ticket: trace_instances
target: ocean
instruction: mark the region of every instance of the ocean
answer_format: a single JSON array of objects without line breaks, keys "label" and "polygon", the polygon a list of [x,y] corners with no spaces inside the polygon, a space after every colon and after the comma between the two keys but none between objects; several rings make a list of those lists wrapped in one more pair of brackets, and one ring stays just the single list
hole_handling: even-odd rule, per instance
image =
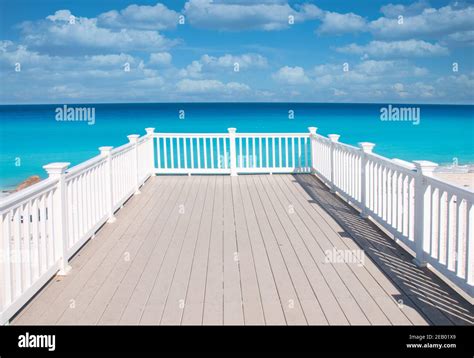
[{"label": "ocean", "polygon": [[[46,176],[42,166],[51,162],[63,161],[77,164],[99,153],[98,147],[108,145],[117,146],[128,142],[126,136],[130,134],[145,134],[145,127],[155,127],[156,132],[225,132],[230,127],[236,127],[238,132],[306,132],[309,126],[318,127],[318,133],[325,135],[333,133],[340,134],[340,141],[354,145],[362,141],[377,143],[374,152],[390,158],[397,158],[409,161],[416,160],[430,160],[446,166],[456,161],[459,165],[474,164],[474,105],[405,105],[373,104],[266,103],[135,103],[131,104],[69,104],[68,108],[79,107],[94,109],[95,119],[94,124],[83,121],[57,121],[56,109],[64,105],[0,105],[0,190],[11,189],[30,176],[35,175]],[[395,120],[394,109],[410,108],[419,110],[419,120]]]}]

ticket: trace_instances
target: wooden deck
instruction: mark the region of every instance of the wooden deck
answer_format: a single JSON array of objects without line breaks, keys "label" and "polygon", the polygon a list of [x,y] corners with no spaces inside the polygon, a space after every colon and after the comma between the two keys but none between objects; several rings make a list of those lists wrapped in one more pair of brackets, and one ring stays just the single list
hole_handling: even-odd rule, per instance
[{"label": "wooden deck", "polygon": [[[361,219],[357,212],[331,193],[313,175],[185,176],[162,176],[150,178],[142,188],[142,194],[132,197],[117,214],[117,222],[105,225],[71,260],[72,271],[67,277],[54,277],[13,320],[11,324],[116,324],[173,325],[186,324],[349,325],[383,325],[474,324],[473,307],[428,270],[418,268],[412,264],[411,257],[369,221]],[[327,250],[364,250],[364,262],[327,262]]]}]

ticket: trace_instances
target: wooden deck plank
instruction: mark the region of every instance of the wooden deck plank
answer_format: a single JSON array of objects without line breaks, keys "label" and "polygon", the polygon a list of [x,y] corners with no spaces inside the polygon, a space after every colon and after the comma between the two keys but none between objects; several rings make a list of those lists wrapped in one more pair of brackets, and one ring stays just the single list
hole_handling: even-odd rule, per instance
[{"label": "wooden deck plank", "polygon": [[[311,221],[309,217],[304,217],[304,211],[302,211],[297,199],[292,196],[287,197],[287,188],[279,186],[276,179],[272,177],[265,177],[261,179],[267,182],[265,186],[268,190],[273,189],[273,193],[269,193],[275,200],[279,199],[283,208],[292,207],[293,215],[289,215],[287,220],[283,223],[285,230],[293,230],[289,236],[296,236],[297,231],[301,237],[308,252],[312,256],[307,258],[310,264],[318,265],[316,271],[319,275],[321,269],[327,269],[323,277],[337,276],[342,284],[346,287],[367,319],[372,324],[390,324],[390,322],[367,291],[365,289],[351,270],[351,266],[358,266],[358,262],[350,263],[327,260],[327,252],[331,253],[333,249],[340,249],[340,245],[335,246],[330,242],[320,228]],[[298,257],[303,258],[306,256],[303,248],[302,253],[298,253]],[[309,273],[310,278],[316,275]],[[316,290],[321,286],[317,285]]]},{"label": "wooden deck plank", "polygon": [[261,232],[272,268],[280,296],[281,303],[285,316],[287,324],[292,325],[308,324],[307,323],[298,295],[291,276],[287,267],[277,239],[270,223],[271,218],[268,217],[264,207],[266,202],[261,200],[258,191],[258,187],[253,177],[245,177],[252,201],[257,220],[260,226]]},{"label": "wooden deck plank", "polygon": [[[307,232],[303,233],[297,231],[291,220],[298,219],[295,213],[294,203],[288,202],[282,204],[279,200],[280,193],[273,186],[273,182],[268,181],[268,178],[262,176],[260,179],[262,182],[262,188],[266,193],[280,221],[281,226],[276,229],[285,232],[290,246],[292,247],[315,297],[308,297],[311,299],[316,300],[319,313],[319,320],[317,324],[321,324],[328,323],[326,316],[331,316],[331,324],[347,324],[347,322],[355,324],[361,324],[366,323],[364,316],[357,306],[351,306],[344,314],[331,288],[339,290],[339,297],[347,300],[343,302],[352,302],[350,294],[341,281],[335,281],[336,279],[334,272],[328,271],[325,277],[321,272],[321,267],[316,264],[324,261],[324,253],[320,252],[315,252],[305,241],[304,234],[306,234],[306,240],[313,244],[311,233]],[[322,307],[329,312],[326,315]],[[301,222],[297,225],[303,225]]]},{"label": "wooden deck plank", "polygon": [[[169,197],[167,187],[164,187],[158,192],[159,196],[148,205],[144,206],[132,225],[129,226],[120,237],[116,245],[111,248],[98,266],[92,265],[89,270],[94,270],[92,276],[87,280],[85,284],[74,288],[74,298],[76,307],[71,310],[66,310],[58,320],[58,324],[95,324],[103,313],[102,309],[108,302],[108,298],[114,293],[121,276],[129,265],[141,243],[146,237],[145,233],[149,226],[152,224],[156,214],[166,210],[168,202],[160,199]],[[171,181],[170,185],[174,188],[176,184]]]},{"label": "wooden deck plank", "polygon": [[224,176],[217,176],[216,183],[212,219],[208,259],[208,263],[206,277],[205,298],[203,316],[203,324],[208,325],[222,325],[224,316],[223,307],[224,307],[223,294],[224,275],[223,270],[223,205],[224,197],[223,193],[224,189]]},{"label": "wooden deck plank", "polygon": [[[372,296],[392,324],[406,325],[407,324],[427,324],[426,320],[414,310],[415,316],[410,320],[410,315],[406,315],[403,311],[403,306],[394,298],[401,297],[402,292],[396,288],[392,282],[379,271],[369,257],[365,257],[364,265],[349,265],[356,277],[364,283],[365,287],[369,288]],[[339,235],[345,232],[331,217],[321,214],[327,214],[324,210],[314,203],[309,195],[299,185],[295,185],[294,180],[290,175],[286,177],[278,177],[277,181],[282,191],[292,200],[300,205],[301,210],[297,212],[308,225],[312,224],[319,226],[333,246],[340,248],[345,248],[351,250],[360,250],[361,248],[347,235]]]},{"label": "wooden deck plank", "polygon": [[140,248],[138,254],[132,259],[128,270],[124,276],[122,276],[121,281],[116,290],[113,296],[107,304],[107,306],[100,319],[99,324],[117,324],[120,320],[123,313],[141,277],[145,271],[146,266],[150,260],[152,254],[161,241],[159,233],[161,233],[169,215],[169,211],[162,211],[163,215],[155,216],[149,226],[147,222],[142,228],[142,232],[146,238]]},{"label": "wooden deck plank", "polygon": [[162,265],[153,285],[153,288],[145,305],[142,316],[139,323],[143,325],[159,324],[162,316],[166,301],[167,296],[171,285],[188,227],[193,211],[194,204],[199,191],[200,182],[202,178],[198,177],[194,180],[188,177],[185,181],[191,185],[188,194],[177,201],[178,207],[171,216],[175,218],[173,223],[168,222],[167,225],[174,227],[169,245],[166,251]]},{"label": "wooden deck plank", "polygon": [[180,178],[186,183],[186,187],[179,191],[174,191],[174,198],[172,202],[168,207],[167,215],[164,215],[156,221],[150,235],[158,241],[157,245],[153,249],[140,277],[121,315],[119,324],[139,324],[144,312],[145,306],[153,288],[156,279],[160,271],[172,237],[179,216],[179,205],[182,205],[188,193],[191,183],[188,178]]},{"label": "wooden deck plank", "polygon": [[[110,262],[114,262],[123,255],[123,251],[133,237],[130,235],[126,235],[126,233],[137,229],[137,222],[139,225],[144,218],[143,215],[138,214],[133,223],[125,219],[123,225],[119,224],[113,235],[113,240],[108,241],[106,245],[102,245],[94,254],[92,258],[77,274],[73,279],[68,276],[63,279],[71,283],[62,291],[51,304],[49,308],[38,320],[38,324],[55,324],[63,314],[79,317],[79,312],[89,303],[80,298],[88,294],[84,287],[88,286],[93,293],[100,284],[104,276],[109,272],[105,268],[110,268]],[[153,207],[157,204],[155,200],[148,200],[145,205],[140,208],[139,213],[144,209]],[[171,180],[169,185],[174,185]],[[98,235],[95,239],[100,239]],[[75,322],[72,318],[70,322]],[[161,195],[160,190],[157,194]]]},{"label": "wooden deck plank", "polygon": [[28,306],[15,317],[13,322],[16,324],[30,324],[37,321],[41,315],[51,307],[51,302],[54,302],[60,293],[66,290],[68,286],[78,274],[87,262],[88,263],[92,258],[94,253],[107,243],[114,244],[114,236],[130,224],[123,218],[134,218],[139,212],[143,205],[150,201],[155,193],[162,184],[164,179],[163,177],[151,177],[142,188],[144,196],[144,200],[139,200],[139,197],[134,196],[125,204],[126,210],[120,210],[114,214],[118,220],[114,223],[107,223],[100,229],[95,238],[89,240],[72,259],[69,263],[75,268],[69,274],[67,279],[59,277],[55,277],[50,280],[40,295],[36,295],[30,302]]},{"label": "wooden deck plank", "polygon": [[255,266],[255,261],[251,246],[247,223],[244,212],[244,208],[240,190],[240,183],[237,177],[231,177],[231,185],[234,208],[235,228],[235,233],[237,241],[237,248],[238,262],[240,270],[240,278],[242,294],[242,299],[244,318],[245,325],[261,325],[265,323],[260,293],[259,283],[257,278]]},{"label": "wooden deck plank", "polygon": [[211,176],[209,179],[208,189],[206,197],[202,216],[199,228],[195,254],[192,265],[190,277],[186,292],[185,304],[181,324],[186,325],[202,325],[204,304],[209,251],[213,210],[214,204],[216,181],[216,176]]},{"label": "wooden deck plank", "polygon": [[234,205],[232,191],[231,176],[224,176],[224,200],[223,215],[224,213],[223,223],[224,227],[223,244],[224,296],[224,325],[230,325],[243,324],[244,322],[242,294],[240,278],[240,264],[239,260],[234,215]]},{"label": "wooden deck plank", "polygon": [[205,201],[208,195],[209,176],[204,176],[200,182],[199,191],[191,214],[190,221],[185,237],[183,245],[178,261],[166,302],[162,318],[159,324],[170,325],[177,325],[181,324],[182,316],[186,303],[186,294],[189,283],[190,274],[195,256],[196,240],[197,242],[199,229],[204,212]]},{"label": "wooden deck plank", "polygon": [[269,325],[282,325],[286,323],[279,295],[266,249],[250,196],[247,180],[243,179],[242,177],[238,177],[240,191],[243,204],[247,227],[253,254],[255,268],[258,280],[261,298],[263,305],[265,323]]}]

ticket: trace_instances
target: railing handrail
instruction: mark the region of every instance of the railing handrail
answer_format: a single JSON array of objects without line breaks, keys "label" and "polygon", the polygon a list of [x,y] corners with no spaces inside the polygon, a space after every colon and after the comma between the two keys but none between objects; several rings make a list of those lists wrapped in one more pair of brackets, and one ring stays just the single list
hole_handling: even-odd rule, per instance
[{"label": "railing handrail", "polygon": [[72,179],[94,167],[98,165],[106,159],[100,155],[98,155],[75,166],[74,166],[67,170],[66,175],[66,179],[68,180]]},{"label": "railing handrail", "polygon": [[30,199],[39,196],[56,185],[58,181],[54,179],[50,178],[46,178],[32,185],[17,192],[12,193],[4,197],[0,198],[0,214],[2,214],[6,211],[21,205],[21,204]]}]

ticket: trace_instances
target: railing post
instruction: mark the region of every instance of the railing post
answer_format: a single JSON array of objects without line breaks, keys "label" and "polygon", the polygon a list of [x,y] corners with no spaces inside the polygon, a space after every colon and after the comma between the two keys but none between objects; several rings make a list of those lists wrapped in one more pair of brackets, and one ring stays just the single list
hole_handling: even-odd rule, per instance
[{"label": "railing post", "polygon": [[366,174],[368,170],[368,154],[372,153],[373,149],[375,145],[374,143],[366,142],[359,142],[359,146],[362,152],[361,154],[360,183],[361,197],[360,195],[361,207],[361,211],[360,215],[363,219],[368,217],[367,192],[368,188],[368,183]]},{"label": "railing post", "polygon": [[132,163],[133,169],[133,174],[135,178],[135,192],[134,194],[136,195],[141,193],[139,189],[140,185],[139,181],[138,168],[138,138],[141,136],[134,134],[126,136],[133,145],[133,149],[134,153],[133,158],[133,165]]},{"label": "railing post", "polygon": [[330,169],[331,167],[330,174],[330,191],[334,193],[335,191],[336,193],[336,187],[334,181],[334,177],[335,152],[334,147],[335,147],[334,143],[337,143],[340,137],[340,135],[336,134],[329,134],[328,137],[329,138],[331,142],[331,146],[330,153],[331,153],[330,158]]},{"label": "railing post", "polygon": [[434,171],[438,164],[428,161],[414,161],[416,168],[415,187],[414,210],[414,231],[415,257],[414,262],[417,266],[422,267],[426,266],[425,252],[428,252],[430,243],[430,192],[429,187],[426,182],[426,177],[432,177]]},{"label": "railing post", "polygon": [[112,171],[112,167],[111,152],[113,148],[112,146],[104,146],[99,148],[101,156],[106,157],[106,192],[108,212],[108,218],[107,222],[112,223],[116,221],[114,214],[113,195],[113,186]]},{"label": "railing post", "polygon": [[70,164],[66,162],[57,162],[43,166],[50,178],[58,180],[56,192],[54,192],[52,214],[54,235],[54,242],[56,250],[56,257],[60,257],[59,268],[58,275],[67,275],[71,268],[71,267],[68,263],[67,253],[68,247],[68,229],[67,216],[68,208],[65,178],[66,171]]},{"label": "railing post", "polygon": [[311,160],[311,172],[314,173],[315,173],[316,170],[315,165],[316,145],[316,141],[315,137],[316,135],[317,127],[308,127],[310,140],[310,148],[311,152],[310,156]]},{"label": "railing post", "polygon": [[237,166],[236,149],[235,138],[236,128],[228,128],[229,135],[230,149],[230,164],[231,176],[237,176]]},{"label": "railing post", "polygon": [[150,175],[154,175],[155,169],[155,159],[154,140],[154,132],[155,128],[145,128],[148,138],[148,143],[149,147],[148,152],[149,156],[150,168]]}]

